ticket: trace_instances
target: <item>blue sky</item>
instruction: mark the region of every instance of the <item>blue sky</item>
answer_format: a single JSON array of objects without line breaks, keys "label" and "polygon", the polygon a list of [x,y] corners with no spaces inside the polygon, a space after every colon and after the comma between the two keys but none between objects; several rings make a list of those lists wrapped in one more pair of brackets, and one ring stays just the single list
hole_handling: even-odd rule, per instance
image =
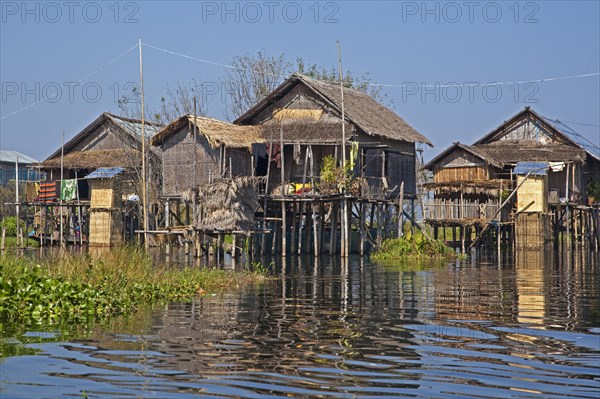
[{"label": "blue sky", "polygon": [[[136,48],[122,56],[141,39],[145,44],[226,66],[234,56],[261,51],[274,55],[284,54],[292,61],[301,56],[306,62],[334,68],[337,64],[336,39],[341,43],[344,68],[358,75],[368,73],[373,82],[396,86],[383,88],[395,111],[434,143],[435,149],[425,151],[426,161],[454,141],[470,143],[528,105],[543,115],[571,122],[570,126],[598,145],[600,138],[600,9],[600,1],[488,1],[478,2],[348,1],[301,2],[273,1],[229,2],[215,1],[122,1],[23,2],[2,0],[1,4],[0,47],[0,80],[2,84],[0,107],[0,148],[19,151],[42,160],[59,147],[63,130],[67,141],[104,111],[119,112],[115,99],[139,81],[139,55]],[[206,89],[218,87],[228,68],[187,58],[143,46],[146,101],[155,108],[161,96],[180,82],[204,82]],[[221,93],[206,96],[210,116],[223,119],[224,97]],[[538,82],[542,79],[586,75],[597,75]]]}]

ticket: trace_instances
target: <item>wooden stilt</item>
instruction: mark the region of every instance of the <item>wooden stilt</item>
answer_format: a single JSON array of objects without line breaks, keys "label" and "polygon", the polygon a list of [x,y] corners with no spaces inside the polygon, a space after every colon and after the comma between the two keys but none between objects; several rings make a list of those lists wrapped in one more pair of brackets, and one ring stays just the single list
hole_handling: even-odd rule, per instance
[{"label": "wooden stilt", "polygon": [[366,236],[366,228],[365,224],[366,222],[365,213],[366,207],[364,201],[359,200],[359,230],[360,234],[359,251],[361,257],[364,256]]},{"label": "wooden stilt", "polygon": [[339,207],[336,201],[332,205],[332,212],[331,229],[330,244],[331,242],[330,249],[330,254],[334,254],[337,253],[337,233],[338,217],[338,213]]},{"label": "wooden stilt", "polygon": [[324,213],[324,203],[320,200],[319,207],[319,216],[318,221],[319,219],[318,234],[318,244],[319,250],[318,252],[319,254],[323,252],[323,233],[325,216]]},{"label": "wooden stilt", "polygon": [[298,218],[301,224],[301,217],[302,216],[298,217],[298,211],[302,209],[299,203],[297,212],[297,204],[294,200],[291,205],[292,207],[291,223],[290,234],[290,241],[291,253],[294,254],[297,252],[298,245],[296,241],[296,238],[298,230]]},{"label": "wooden stilt", "polygon": [[302,253],[302,247],[303,243],[302,243],[304,228],[304,219],[305,205],[304,201],[299,203],[298,225],[297,246],[297,253],[300,254]]},{"label": "wooden stilt", "polygon": [[286,206],[285,201],[282,201],[281,206],[282,217],[281,240],[282,244],[281,245],[281,253],[284,258],[287,254],[287,244],[286,239],[287,233],[286,210]]}]

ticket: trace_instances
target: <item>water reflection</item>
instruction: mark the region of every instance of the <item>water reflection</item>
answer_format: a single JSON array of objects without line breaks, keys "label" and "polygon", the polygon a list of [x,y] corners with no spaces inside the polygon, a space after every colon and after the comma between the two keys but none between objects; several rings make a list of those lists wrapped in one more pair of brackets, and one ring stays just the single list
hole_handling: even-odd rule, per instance
[{"label": "water reflection", "polygon": [[28,344],[4,341],[4,345],[22,346],[42,352],[11,355],[2,363],[2,397],[58,397],[79,396],[84,389],[89,397],[244,397],[251,398],[294,397],[512,397],[596,397],[600,389],[598,370],[600,359],[600,277],[597,260],[588,257],[527,252],[504,264],[482,261],[468,261],[449,264],[404,262],[382,265],[356,258],[346,261],[289,258],[285,265],[276,261],[276,277],[262,286],[226,295],[202,297],[188,303],[169,304],[116,321],[108,327],[98,327],[84,339],[67,338],[64,342],[39,342]]}]

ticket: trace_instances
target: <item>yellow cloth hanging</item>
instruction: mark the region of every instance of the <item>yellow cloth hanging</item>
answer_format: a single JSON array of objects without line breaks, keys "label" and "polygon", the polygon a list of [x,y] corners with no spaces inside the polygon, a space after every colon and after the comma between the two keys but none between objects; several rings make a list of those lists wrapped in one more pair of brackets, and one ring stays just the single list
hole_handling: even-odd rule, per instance
[{"label": "yellow cloth hanging", "polygon": [[351,141],[350,152],[350,168],[353,170],[355,166],[355,162],[358,156],[359,143],[355,141]]}]

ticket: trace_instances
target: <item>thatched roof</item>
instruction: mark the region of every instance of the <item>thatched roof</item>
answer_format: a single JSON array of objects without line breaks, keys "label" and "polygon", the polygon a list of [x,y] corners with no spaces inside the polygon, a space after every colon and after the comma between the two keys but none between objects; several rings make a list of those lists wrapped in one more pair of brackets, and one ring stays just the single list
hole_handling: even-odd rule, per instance
[{"label": "thatched roof", "polygon": [[[305,123],[278,123],[258,125],[265,140],[269,142],[272,136],[274,142],[278,143],[280,140],[280,134],[283,133],[283,138],[284,144],[302,143],[305,144],[339,144],[342,139],[342,123],[307,122]],[[346,141],[349,142],[352,134],[355,129],[351,124],[346,123]]]},{"label": "thatched roof", "polygon": [[183,115],[160,131],[159,133],[152,138],[151,144],[155,146],[159,146],[163,143],[165,139],[181,129],[188,126],[191,130],[195,122],[198,129],[198,134],[204,136],[213,148],[223,145],[229,148],[238,148],[251,150],[253,144],[266,142],[261,133],[261,128],[254,126],[240,126],[210,118],[201,116]]},{"label": "thatched roof", "polygon": [[[431,142],[417,131],[399,116],[367,94],[352,88],[344,88],[344,98],[345,118],[359,129],[370,135],[378,136],[394,140],[425,143],[432,146]],[[302,84],[307,87],[341,116],[341,94],[339,85],[315,80],[307,76],[299,74],[293,74],[277,88],[245,113],[234,121],[234,123],[243,125],[252,123],[252,119],[266,108],[289,92],[298,84]]]},{"label": "thatched roof", "polygon": [[422,169],[433,170],[436,164],[443,160],[454,151],[461,150],[465,151],[486,162],[486,163],[496,167],[502,167],[502,163],[498,161],[494,158],[490,158],[488,154],[481,152],[477,147],[471,146],[466,145],[459,142],[454,142],[451,146],[447,148],[422,167],[424,168]]},{"label": "thatched roof", "polygon": [[497,142],[509,131],[525,121],[529,121],[537,128],[551,133],[557,141],[564,143],[564,144],[574,146],[600,161],[600,147],[585,138],[561,121],[542,116],[528,106],[521,111],[475,142],[474,145],[489,144]]},{"label": "thatched roof", "polygon": [[[139,151],[132,149],[126,149],[121,149],[99,150],[79,151],[75,151],[64,155],[64,168],[69,169],[94,169],[102,167],[118,167],[116,166],[131,167],[141,164],[141,156]],[[61,167],[61,156],[57,158],[50,159],[40,163],[41,168],[55,169]]]},{"label": "thatched roof", "polygon": [[549,144],[543,145],[529,142],[509,141],[502,140],[493,143],[476,145],[471,147],[480,153],[504,165],[525,161],[569,162],[570,161],[583,161],[586,157],[586,152],[575,146],[564,144]]},{"label": "thatched roof", "polygon": [[512,141],[502,140],[485,144],[479,144],[470,146],[456,142],[423,166],[423,169],[433,170],[435,166],[453,152],[460,149],[470,153],[492,166],[499,168],[519,162],[528,161],[564,162],[577,161],[583,161],[586,157],[586,152],[575,146],[564,144],[538,144],[527,141]]},{"label": "thatched roof", "polygon": [[[127,135],[131,136],[133,142],[141,143],[141,121],[134,119],[122,117],[105,112],[71,139],[64,144],[64,151],[65,155],[70,153],[81,143],[85,140],[98,128],[104,124],[108,124],[112,127],[118,129]],[[161,125],[145,121],[144,134],[148,139],[153,136],[163,127]],[[61,148],[59,147],[56,151],[49,156],[45,161],[61,157]]]}]

